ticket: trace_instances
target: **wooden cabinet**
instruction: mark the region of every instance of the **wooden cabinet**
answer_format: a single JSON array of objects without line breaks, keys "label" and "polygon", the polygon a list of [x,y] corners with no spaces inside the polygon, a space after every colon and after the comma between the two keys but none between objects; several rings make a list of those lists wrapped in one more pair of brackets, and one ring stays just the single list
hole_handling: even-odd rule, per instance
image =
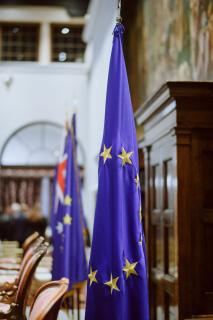
[{"label": "wooden cabinet", "polygon": [[151,315],[151,320],[181,320],[205,316],[213,314],[213,83],[207,82],[168,82],[149,100],[135,113],[137,128],[143,127],[143,138],[139,142],[139,147],[143,149],[145,157],[145,210],[144,214],[149,268],[149,280]]}]

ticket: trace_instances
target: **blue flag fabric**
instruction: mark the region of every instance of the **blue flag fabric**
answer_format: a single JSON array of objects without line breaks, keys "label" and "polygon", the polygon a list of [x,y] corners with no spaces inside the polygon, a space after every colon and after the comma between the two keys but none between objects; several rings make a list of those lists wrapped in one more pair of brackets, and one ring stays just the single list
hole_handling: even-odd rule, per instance
[{"label": "blue flag fabric", "polygon": [[94,227],[91,255],[89,268],[86,313],[85,320],[149,320],[149,314],[145,244],[141,221],[141,193],[138,172],[138,152],[135,127],[128,82],[122,46],[122,40],[124,29],[123,24],[117,24],[114,31],[113,45],[110,64],[107,93],[104,130],[99,162],[99,182]]},{"label": "blue flag fabric", "polygon": [[56,183],[55,202],[56,212],[54,213],[53,224],[53,243],[54,247],[53,258],[53,279],[56,280],[66,276],[69,280],[69,289],[73,288],[74,285],[86,280],[87,274],[87,269],[82,228],[81,209],[78,186],[78,176],[75,152],[75,144],[70,128],[67,133],[65,147],[63,156],[57,167],[57,176]]}]

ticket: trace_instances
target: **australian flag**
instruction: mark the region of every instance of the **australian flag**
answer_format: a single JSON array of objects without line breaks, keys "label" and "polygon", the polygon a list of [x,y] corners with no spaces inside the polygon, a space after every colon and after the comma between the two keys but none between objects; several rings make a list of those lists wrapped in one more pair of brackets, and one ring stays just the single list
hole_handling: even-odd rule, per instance
[{"label": "australian flag", "polygon": [[141,221],[141,194],[139,178],[138,152],[135,127],[128,82],[122,46],[122,40],[124,28],[120,23],[115,26],[108,81],[104,130],[99,162],[99,182],[94,227],[92,247],[89,269],[86,311],[86,320],[149,320],[149,315],[146,261],[145,244]]},{"label": "australian flag", "polygon": [[56,169],[54,200],[52,218],[53,240],[54,251],[53,252],[53,279],[56,280],[66,276],[69,280],[69,288],[72,289],[74,285],[85,281],[87,277],[87,269],[83,236],[83,221],[81,213],[80,195],[78,176],[78,170],[76,160],[76,145],[70,128],[69,128],[66,135],[64,152]]}]

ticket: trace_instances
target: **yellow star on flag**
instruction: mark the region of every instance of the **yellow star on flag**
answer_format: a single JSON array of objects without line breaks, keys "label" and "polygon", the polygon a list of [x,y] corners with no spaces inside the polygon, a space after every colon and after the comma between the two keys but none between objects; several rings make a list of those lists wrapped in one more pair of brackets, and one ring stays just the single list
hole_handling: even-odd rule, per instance
[{"label": "yellow star on flag", "polygon": [[140,205],[140,213],[139,211],[140,218],[140,222],[142,222],[142,207]]},{"label": "yellow star on flag", "polygon": [[137,174],[136,178],[134,179],[138,189],[138,186],[139,188],[140,182],[139,175]]},{"label": "yellow star on flag", "polygon": [[135,269],[136,265],[137,267],[138,262],[133,263],[131,264],[128,260],[127,258],[126,260],[126,264],[124,268],[123,269],[124,272],[126,272],[126,279],[128,279],[131,274],[134,275],[138,276],[138,274]]},{"label": "yellow star on flag", "polygon": [[66,214],[63,219],[64,224],[67,225],[71,225],[72,221],[72,217],[68,214]]},{"label": "yellow star on flag", "polygon": [[113,278],[112,274],[111,273],[111,277],[109,281],[104,283],[106,285],[110,287],[111,289],[111,295],[113,292],[113,290],[120,291],[120,290],[117,285],[117,280],[118,282],[119,277]]},{"label": "yellow star on flag", "polygon": [[104,164],[105,164],[107,160],[108,159],[112,159],[111,151],[112,147],[112,146],[108,148],[106,148],[105,144],[104,146],[104,150],[100,155],[102,158],[103,156]]},{"label": "yellow star on flag", "polygon": [[91,286],[93,282],[98,283],[98,282],[96,278],[96,273],[97,275],[98,270],[94,271],[93,272],[91,266],[90,269],[90,274],[89,272],[88,277],[90,280],[90,286]]},{"label": "yellow star on flag", "polygon": [[143,244],[142,240],[143,242],[142,235],[141,233],[139,244],[142,245]]},{"label": "yellow star on flag", "polygon": [[117,156],[122,159],[122,166],[126,165],[127,164],[132,164],[132,160],[130,158],[133,153],[134,152],[126,152],[126,151],[122,146],[122,153]]},{"label": "yellow star on flag", "polygon": [[70,206],[72,203],[72,198],[68,195],[67,194],[64,200],[64,204]]}]

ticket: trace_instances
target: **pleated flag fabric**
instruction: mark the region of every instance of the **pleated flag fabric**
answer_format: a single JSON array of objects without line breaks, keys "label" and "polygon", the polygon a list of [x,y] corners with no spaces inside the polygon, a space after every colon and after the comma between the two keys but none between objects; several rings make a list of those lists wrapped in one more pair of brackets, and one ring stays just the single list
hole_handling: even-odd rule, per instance
[{"label": "pleated flag fabric", "polygon": [[55,199],[55,212],[53,213],[54,217],[52,218],[53,240],[54,251],[53,252],[53,279],[56,280],[66,276],[69,280],[69,289],[73,289],[73,286],[86,280],[87,276],[87,268],[83,236],[83,226],[81,210],[81,206],[78,187],[79,187],[78,174],[75,152],[75,143],[70,129],[68,129],[66,137],[64,152],[60,162],[57,167]]},{"label": "pleated flag fabric", "polygon": [[138,152],[134,119],[125,64],[122,45],[124,27],[120,23],[115,26],[109,73],[106,102],[105,119],[103,139],[100,153],[99,166],[99,182],[90,263],[89,268],[86,313],[85,320],[149,320],[149,314],[145,244],[141,221],[141,195],[138,166]]}]

